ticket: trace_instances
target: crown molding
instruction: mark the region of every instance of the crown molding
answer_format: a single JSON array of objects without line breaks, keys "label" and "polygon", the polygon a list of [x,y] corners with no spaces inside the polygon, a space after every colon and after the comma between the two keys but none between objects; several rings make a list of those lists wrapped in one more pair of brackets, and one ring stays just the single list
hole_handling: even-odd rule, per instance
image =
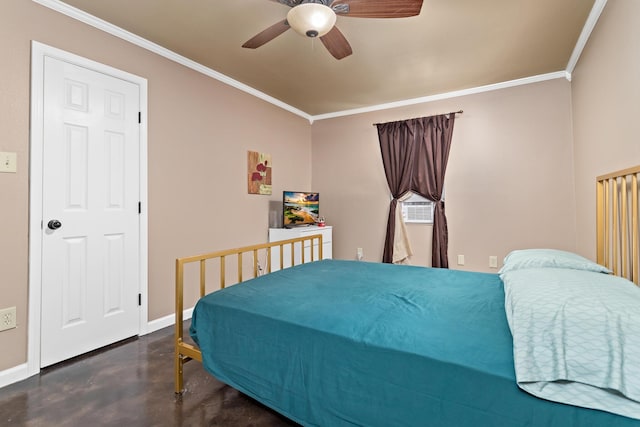
[{"label": "crown molding", "polygon": [[112,35],[152,52],[219,81],[256,97],[306,119],[312,122],[312,116],[296,108],[258,90],[207,67],[195,61],[189,59],[139,36],[69,5],[59,0],[31,0],[34,2],[77,20]]},{"label": "crown molding", "polygon": [[371,112],[437,101],[486,92],[535,83],[555,79],[564,78],[569,79],[565,71],[561,71],[534,76],[493,84],[428,96],[410,99],[368,107],[341,111],[337,112],[313,116],[313,120],[321,120],[351,115]]},{"label": "crown molding", "polygon": [[607,2],[607,0],[596,0],[589,15],[576,44],[566,67],[566,71],[569,76],[568,78],[571,82],[571,76],[576,66],[582,52]]},{"label": "crown molding", "polygon": [[34,2],[65,15],[159,55],[265,101],[308,120],[311,124],[315,121],[395,108],[447,99],[523,85],[560,78],[565,78],[570,82],[572,73],[592,31],[605,5],[608,0],[596,0],[565,70],[467,89],[371,106],[317,115],[311,115],[247,85],[141,37],[69,5],[59,0],[31,0]]}]

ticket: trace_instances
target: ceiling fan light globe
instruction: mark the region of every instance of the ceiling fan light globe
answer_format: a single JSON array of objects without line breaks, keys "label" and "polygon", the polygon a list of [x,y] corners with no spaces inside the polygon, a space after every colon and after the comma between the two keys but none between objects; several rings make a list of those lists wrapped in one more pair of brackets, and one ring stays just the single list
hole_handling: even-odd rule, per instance
[{"label": "ceiling fan light globe", "polygon": [[287,15],[287,21],[292,29],[303,36],[312,37],[320,37],[328,33],[334,27],[336,20],[336,14],[331,8],[322,4],[314,3],[304,3],[292,8]]}]

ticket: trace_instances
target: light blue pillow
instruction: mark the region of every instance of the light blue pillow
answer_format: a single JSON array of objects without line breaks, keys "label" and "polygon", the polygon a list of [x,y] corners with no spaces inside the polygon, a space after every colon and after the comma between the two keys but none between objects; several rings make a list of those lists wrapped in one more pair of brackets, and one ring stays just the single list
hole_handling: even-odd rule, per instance
[{"label": "light blue pillow", "polygon": [[514,250],[505,257],[503,266],[499,273],[501,274],[506,272],[515,270],[537,268],[563,268],[590,271],[611,274],[610,270],[579,255],[565,251],[553,249],[527,249],[523,250]]}]

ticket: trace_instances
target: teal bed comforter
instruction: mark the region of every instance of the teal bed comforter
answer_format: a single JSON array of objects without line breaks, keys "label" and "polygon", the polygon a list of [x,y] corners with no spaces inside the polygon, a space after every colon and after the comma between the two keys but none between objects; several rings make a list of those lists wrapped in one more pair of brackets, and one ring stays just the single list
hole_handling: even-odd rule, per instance
[{"label": "teal bed comforter", "polygon": [[205,369],[220,380],[303,425],[329,427],[352,426],[501,426],[581,426],[638,426],[638,421],[605,412],[556,403],[537,398],[519,389],[515,379],[512,339],[505,313],[503,285],[498,275],[352,261],[324,260],[283,270],[212,293],[199,300],[193,312],[191,335],[201,349]]}]

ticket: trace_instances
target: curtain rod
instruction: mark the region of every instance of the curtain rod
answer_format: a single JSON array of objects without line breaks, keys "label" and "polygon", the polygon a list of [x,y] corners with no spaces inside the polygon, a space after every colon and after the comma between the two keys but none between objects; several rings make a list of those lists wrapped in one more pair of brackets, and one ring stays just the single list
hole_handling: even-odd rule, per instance
[{"label": "curtain rod", "polygon": [[[391,123],[399,121],[411,120],[415,119],[414,117],[413,119],[409,119],[393,121],[392,122],[380,123],[374,123],[373,126],[378,126],[376,125],[382,124]],[[463,110],[453,112],[447,113],[444,114],[462,114],[463,112]],[[434,117],[432,116],[426,116],[429,117]],[[437,116],[437,114],[433,116]],[[443,115],[441,114],[439,114],[439,115]]]}]

